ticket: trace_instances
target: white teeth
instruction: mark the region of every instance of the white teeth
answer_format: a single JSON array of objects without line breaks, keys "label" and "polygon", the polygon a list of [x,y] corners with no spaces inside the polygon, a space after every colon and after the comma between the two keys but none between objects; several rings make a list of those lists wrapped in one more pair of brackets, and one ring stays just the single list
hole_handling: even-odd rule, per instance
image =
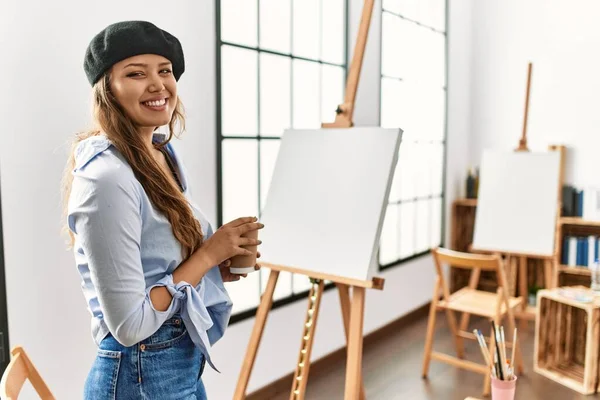
[{"label": "white teeth", "polygon": [[149,101],[144,103],[145,105],[153,107],[159,107],[165,105],[166,101],[166,99],[162,99],[158,101]]}]

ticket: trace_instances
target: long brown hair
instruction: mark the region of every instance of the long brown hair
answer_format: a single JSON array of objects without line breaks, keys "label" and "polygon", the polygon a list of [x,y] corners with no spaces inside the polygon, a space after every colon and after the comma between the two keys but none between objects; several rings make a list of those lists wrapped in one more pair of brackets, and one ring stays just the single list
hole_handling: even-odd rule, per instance
[{"label": "long brown hair", "polygon": [[[194,216],[188,201],[178,188],[168,177],[152,155],[132,120],[128,117],[110,90],[110,77],[108,73],[93,86],[93,114],[96,127],[76,135],[73,141],[69,157],[62,181],[63,203],[63,221],[67,222],[68,203],[73,181],[72,172],[75,166],[75,159],[74,152],[79,142],[92,136],[104,134],[122,155],[131,167],[135,176],[144,189],[154,207],[160,212],[166,216],[172,227],[173,233],[182,246],[184,260],[188,257],[201,245],[203,238],[200,224]],[[166,145],[174,136],[178,137],[180,133],[175,133],[175,126],[180,127],[179,132],[183,132],[185,125],[183,105],[178,97],[177,102],[172,118],[168,125],[169,131],[168,139],[164,143],[155,144],[156,149]],[[66,224],[64,228],[69,236],[69,247],[74,245],[74,236]]]}]

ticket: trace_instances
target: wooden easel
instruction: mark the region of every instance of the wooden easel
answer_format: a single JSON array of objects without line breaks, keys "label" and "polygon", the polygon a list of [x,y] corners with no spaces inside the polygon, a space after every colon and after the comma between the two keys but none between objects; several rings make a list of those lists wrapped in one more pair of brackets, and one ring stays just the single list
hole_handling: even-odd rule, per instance
[{"label": "wooden easel", "polygon": [[[549,256],[508,254],[507,264],[510,268],[512,287],[516,279],[517,268],[518,269],[519,279],[519,295],[524,297],[523,306],[522,311],[516,315],[521,319],[521,326],[524,327],[524,320],[535,320],[535,309],[527,306],[527,299],[528,295],[527,284],[527,257],[534,258],[543,259],[544,265],[544,275],[545,285],[548,290],[559,283],[555,281],[556,255]],[[527,144],[527,129],[532,69],[532,64],[530,61],[528,66],[524,116],[522,134],[519,144],[515,151],[529,151]],[[558,207],[555,227],[558,225],[560,214],[562,199],[562,186],[564,178],[565,150],[565,146],[549,145],[548,151],[560,151],[560,165],[558,197]],[[555,238],[555,255],[558,250],[558,244]]]},{"label": "wooden easel", "polygon": [[[535,320],[536,313],[535,308],[527,306],[528,293],[527,282],[527,258],[541,259],[544,263],[544,278],[546,288],[550,289],[557,285],[555,269],[558,267],[555,264],[558,243],[555,238],[555,246],[554,254],[550,256],[535,254],[503,253],[506,257],[506,264],[508,268],[509,286],[512,289],[510,294],[515,295],[517,291],[523,297],[522,310],[515,315],[521,320],[521,329],[526,330],[526,320]],[[516,152],[529,151],[527,144],[527,132],[528,116],[532,71],[532,64],[530,61],[528,65],[526,92],[522,133],[518,146],[515,149]],[[549,145],[548,151],[560,151],[560,165],[558,197],[558,207],[556,219],[556,227],[559,222],[562,198],[562,187],[564,176],[565,152],[565,147],[558,145]],[[516,288],[517,273],[519,277],[519,288]]]},{"label": "wooden easel", "polygon": [[530,92],[532,69],[532,63],[529,61],[528,69],[525,105],[524,116],[522,134],[519,144],[515,151],[529,151],[527,144],[527,132],[528,112],[529,106]]},{"label": "wooden easel", "polygon": [[[268,314],[272,306],[274,292],[280,271],[285,271],[309,277],[312,284],[308,297],[308,306],[302,334],[300,350],[291,388],[290,400],[302,400],[305,396],[310,366],[310,359],[321,299],[325,280],[334,282],[338,289],[347,343],[347,355],[345,389],[345,400],[364,400],[365,396],[362,378],[362,357],[365,292],[367,288],[383,290],[384,279],[375,277],[370,281],[356,280],[261,262],[261,266],[271,269],[266,288],[257,311],[255,322],[234,395],[234,400],[245,400],[247,388]],[[371,18],[374,0],[365,0],[354,53],[347,80],[344,102],[337,108],[335,121],[331,123],[323,123],[322,128],[348,128],[353,126],[352,120],[354,105]]]}]

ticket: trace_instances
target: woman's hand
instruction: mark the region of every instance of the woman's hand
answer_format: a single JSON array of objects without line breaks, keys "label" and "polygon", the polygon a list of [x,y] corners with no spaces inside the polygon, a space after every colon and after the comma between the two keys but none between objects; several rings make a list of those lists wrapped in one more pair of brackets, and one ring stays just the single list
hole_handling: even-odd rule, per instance
[{"label": "woman's hand", "polygon": [[221,226],[210,238],[206,240],[198,250],[210,265],[219,265],[225,261],[235,256],[248,256],[253,254],[253,252],[242,247],[243,246],[257,246],[263,243],[259,240],[241,236],[253,230],[261,229],[265,226],[261,223],[258,223],[256,217],[242,217]]},{"label": "woman's hand", "polygon": [[[241,279],[241,277],[247,277],[247,274],[235,274],[231,273],[230,268],[231,261],[228,259],[219,264],[219,267],[222,278],[224,282],[230,282],[237,281]],[[259,270],[261,265],[255,265],[255,270]],[[260,253],[261,252],[257,251],[257,258],[260,258]]]}]

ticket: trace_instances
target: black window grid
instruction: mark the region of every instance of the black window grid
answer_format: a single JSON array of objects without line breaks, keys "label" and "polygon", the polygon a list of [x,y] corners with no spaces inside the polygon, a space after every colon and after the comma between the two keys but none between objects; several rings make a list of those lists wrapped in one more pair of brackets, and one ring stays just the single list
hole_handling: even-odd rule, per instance
[{"label": "black window grid", "polygon": [[[223,140],[248,140],[257,141],[258,160],[257,165],[258,171],[258,209],[262,210],[260,152],[262,140],[280,140],[279,136],[267,136],[261,135],[260,114],[261,101],[260,96],[260,54],[264,53],[289,58],[291,62],[290,87],[290,118],[291,126],[294,126],[293,97],[294,99],[293,84],[294,60],[299,60],[340,67],[344,68],[344,84],[347,78],[348,38],[348,0],[344,2],[344,57],[345,63],[339,64],[300,56],[293,54],[293,6],[290,10],[290,53],[286,53],[260,48],[260,0],[257,0],[257,47],[250,46],[221,40],[221,0],[216,0],[216,34],[217,40],[216,51],[217,105],[216,110],[217,126],[217,222],[220,227],[223,223],[223,187],[222,164],[223,159],[222,148]],[[221,67],[221,50],[224,45],[257,52],[257,135],[224,135],[222,131],[222,118]],[[294,302],[307,296],[310,291],[306,290],[294,294],[293,277],[290,281],[292,294],[273,302],[272,309],[278,308]],[[230,320],[230,324],[238,322],[255,316],[258,306],[235,313]],[[259,299],[262,292],[262,274],[260,274],[258,283]],[[324,290],[328,290],[334,287],[334,283],[327,283]],[[331,109],[331,117],[335,117],[335,109]],[[319,20],[319,30],[323,24]],[[321,38],[318,43],[321,45]]]},{"label": "black window grid", "polygon": [[[445,0],[444,4],[445,22],[445,30],[443,31],[410,18],[408,18],[399,13],[389,11],[382,7],[382,14],[388,14],[421,27],[443,35],[445,39],[444,48],[445,55],[444,60],[445,80],[445,84],[441,89],[445,92],[444,107],[444,131],[442,140],[420,140],[416,139],[407,141],[410,143],[421,144],[430,144],[439,143],[443,145],[443,152],[442,189],[440,194],[417,197],[388,202],[388,205],[399,205],[412,202],[427,201],[435,199],[440,199],[440,214],[441,218],[440,229],[440,246],[444,246],[445,238],[444,239],[446,213],[445,206],[446,192],[445,194],[447,147],[446,142],[447,132],[448,90],[447,92],[448,80],[448,34],[447,36],[449,18],[448,14],[449,1]],[[379,270],[381,271],[402,265],[408,262],[419,258],[430,253],[430,249],[423,251],[416,251],[412,254],[404,257],[400,257],[394,261],[383,264],[379,263]],[[381,73],[380,79],[392,79],[404,81],[404,77],[391,76]],[[380,66],[382,66],[383,58],[382,51],[380,51]],[[416,218],[412,234],[416,234]],[[380,123],[381,121],[381,108],[380,106]]]}]

